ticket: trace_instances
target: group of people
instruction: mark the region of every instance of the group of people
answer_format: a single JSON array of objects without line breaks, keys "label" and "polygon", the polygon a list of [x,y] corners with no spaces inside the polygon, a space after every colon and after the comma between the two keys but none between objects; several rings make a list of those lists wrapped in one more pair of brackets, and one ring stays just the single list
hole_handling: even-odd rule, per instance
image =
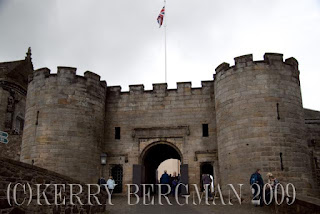
[{"label": "group of people", "polygon": [[[250,184],[252,188],[252,193],[254,197],[253,200],[259,202],[255,205],[263,206],[264,202],[263,201],[263,192],[264,182],[262,177],[260,173],[260,169],[258,169],[250,176]],[[180,175],[177,176],[175,171],[172,175],[167,174],[167,171],[165,170],[160,179],[160,184],[169,184],[171,188],[171,194],[175,195],[175,190],[180,181]],[[273,175],[270,171],[267,175],[269,185],[266,186],[265,196],[265,200],[268,204],[271,198],[271,194],[274,194],[276,186],[279,182]],[[104,177],[98,178],[98,184],[101,186],[102,190],[105,190],[105,183],[111,195],[116,185],[114,180],[111,175],[107,181],[106,181]],[[202,181],[203,187],[208,184],[208,197],[212,197],[211,185],[213,181],[209,174],[202,174]],[[164,194],[168,192],[167,186],[163,185],[161,191]],[[260,187],[260,193],[258,194],[259,189]]]},{"label": "group of people", "polygon": [[[264,182],[262,177],[260,173],[260,169],[257,169],[256,172],[251,175],[250,180],[250,184],[252,187],[252,191],[254,198],[252,199],[258,202],[256,205],[257,206],[258,205],[263,206],[264,203],[263,198],[263,190]],[[270,202],[272,195],[270,194],[274,194],[276,186],[279,182],[273,175],[270,171],[268,174],[267,172],[268,184],[270,185],[266,185],[265,197],[265,201],[268,203]],[[260,194],[258,194],[258,190],[260,186]]]},{"label": "group of people", "polygon": [[112,176],[111,175],[107,181],[106,181],[104,177],[99,178],[98,181],[98,185],[100,185],[102,190],[106,190],[105,188],[105,184],[106,184],[108,189],[110,193],[111,194],[112,194],[114,189],[116,185],[114,180]]},{"label": "group of people", "polygon": [[[177,176],[175,171],[173,174],[173,175],[167,173],[167,171],[165,170],[160,179],[160,184],[169,184],[171,188],[171,194],[175,195],[176,187],[179,184],[180,180],[180,175]],[[207,184],[208,188],[208,194],[209,198],[212,198],[213,185],[213,179],[212,175],[208,174],[203,174],[202,177],[203,191],[205,191],[205,187]],[[164,194],[168,192],[167,186],[161,186],[161,193]],[[178,190],[178,193],[182,192],[181,191],[180,187]]]},{"label": "group of people", "polygon": [[[171,194],[175,195],[175,191],[176,187],[180,181],[180,175],[176,175],[176,172],[173,172],[173,175],[169,174],[168,175],[166,170],[165,170],[160,179],[160,184],[169,184],[171,188]],[[162,192],[164,194],[168,192],[167,186],[162,186],[161,189],[161,194]]]}]

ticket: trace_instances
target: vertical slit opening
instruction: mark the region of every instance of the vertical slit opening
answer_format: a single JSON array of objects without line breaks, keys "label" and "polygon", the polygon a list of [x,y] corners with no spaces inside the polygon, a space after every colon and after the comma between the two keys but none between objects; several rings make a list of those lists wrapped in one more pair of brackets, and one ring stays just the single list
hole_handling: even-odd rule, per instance
[{"label": "vertical slit opening", "polygon": [[281,171],[285,170],[284,169],[283,164],[282,152],[280,152],[280,157]]},{"label": "vertical slit opening", "polygon": [[277,103],[277,119],[280,120],[279,107],[279,103]]},{"label": "vertical slit opening", "polygon": [[36,121],[35,125],[38,125],[39,113],[39,111],[37,111]]}]

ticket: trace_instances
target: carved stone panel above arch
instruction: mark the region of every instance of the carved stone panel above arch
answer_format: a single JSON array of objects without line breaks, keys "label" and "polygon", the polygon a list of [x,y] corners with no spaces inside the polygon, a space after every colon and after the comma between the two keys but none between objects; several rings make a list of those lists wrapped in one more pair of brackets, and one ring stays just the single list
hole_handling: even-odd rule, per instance
[{"label": "carved stone panel above arch", "polygon": [[161,138],[164,138],[162,137],[169,138],[182,138],[186,136],[189,136],[190,134],[189,126],[171,126],[169,127],[160,127],[140,128],[136,128],[133,130],[132,137],[138,139]]}]

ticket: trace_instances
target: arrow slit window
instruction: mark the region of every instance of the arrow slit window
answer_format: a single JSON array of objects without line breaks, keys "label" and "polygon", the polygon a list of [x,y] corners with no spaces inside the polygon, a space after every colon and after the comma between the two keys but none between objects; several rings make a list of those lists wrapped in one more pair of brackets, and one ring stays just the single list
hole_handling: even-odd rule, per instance
[{"label": "arrow slit window", "polygon": [[36,121],[35,125],[39,125],[38,124],[39,120],[38,122],[39,118],[39,111],[37,111],[36,120]]}]

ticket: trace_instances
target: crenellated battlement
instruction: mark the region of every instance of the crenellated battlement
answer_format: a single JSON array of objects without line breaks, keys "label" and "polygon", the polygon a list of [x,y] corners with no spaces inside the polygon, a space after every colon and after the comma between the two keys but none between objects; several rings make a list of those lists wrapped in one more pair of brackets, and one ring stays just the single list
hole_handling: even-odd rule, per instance
[{"label": "crenellated battlement", "polygon": [[225,62],[221,63],[215,70],[217,74],[226,71],[230,69],[236,69],[248,67],[253,66],[260,66],[264,64],[267,66],[272,66],[282,68],[282,67],[287,65],[291,66],[292,70],[297,71],[298,71],[298,63],[296,59],[292,57],[287,59],[283,62],[283,54],[277,53],[265,53],[264,55],[264,59],[259,61],[253,61],[253,55],[251,54],[240,56],[234,58],[235,64],[234,66],[229,66],[231,65]]},{"label": "crenellated battlement", "polygon": [[144,91],[144,86],[143,84],[140,84],[136,85],[129,85],[129,90],[130,94],[142,94]]},{"label": "crenellated battlement", "polygon": [[[298,63],[295,58],[283,59],[283,54],[275,53],[265,53],[262,60],[254,62],[252,54],[234,57],[234,66],[224,62],[218,66],[213,79],[201,82],[201,87],[192,87],[192,82],[176,82],[176,88],[169,88],[167,83],[152,84],[152,89],[147,88],[142,84],[129,85],[129,91],[122,91],[120,86],[108,86],[97,74],[87,71],[81,76],[77,75],[75,67],[57,67],[57,73],[52,74],[48,68],[40,68],[30,75],[26,103],[21,155],[20,160],[71,177],[78,178],[87,183],[96,182],[97,178],[111,172],[123,175],[122,186],[142,180],[155,183],[156,164],[147,164],[151,160],[160,163],[160,156],[166,153],[163,159],[176,158],[181,159],[181,178],[188,178],[190,183],[201,184],[200,175],[204,168],[212,169],[215,181],[223,185],[245,183],[253,170],[260,168],[262,173],[273,172],[281,182],[293,184],[299,188],[299,194],[305,192],[309,196],[309,189],[313,188],[311,166],[307,165],[311,161],[310,150],[307,146],[307,129],[302,103],[299,76]],[[15,100],[6,97],[0,101],[9,104],[1,112],[6,113],[14,104]],[[101,154],[107,154],[107,163],[101,166]],[[250,188],[244,191],[244,198],[251,195]],[[141,135],[136,134],[136,129],[141,129]],[[175,127],[187,127],[187,132],[183,129]],[[140,176],[142,171],[145,176]]]},{"label": "crenellated battlement", "polygon": [[73,84],[78,83],[88,85],[93,85],[98,86],[104,89],[106,88],[106,81],[102,81],[100,80],[100,76],[92,72],[88,71],[84,72],[84,76],[77,75],[76,72],[77,69],[73,67],[67,67],[59,66],[57,69],[57,73],[52,75],[50,69],[46,68],[41,68],[34,71],[32,75],[29,75],[29,83],[32,83],[36,81],[39,82],[45,82],[46,79],[50,79],[49,83],[55,81],[52,79],[54,79],[62,84]]},{"label": "crenellated battlement", "polygon": [[199,90],[206,90],[211,88],[213,91],[214,85],[214,81],[212,80],[210,81],[201,81],[201,87],[198,87],[192,88],[192,83],[190,82],[177,82],[177,88],[173,89],[168,89],[168,87],[167,83],[159,83],[153,84],[153,86],[152,90],[145,90],[144,85],[142,84],[133,85],[129,85],[129,91],[123,91],[121,90],[121,86],[108,86],[107,89],[107,93],[115,96],[119,96],[123,94],[126,94],[135,95],[147,93],[160,94],[164,94],[169,92],[171,93],[186,94],[184,95],[190,94],[194,91]]},{"label": "crenellated battlement", "polygon": [[165,93],[167,90],[167,83],[159,83],[157,84],[153,84],[153,91],[156,93]]}]

